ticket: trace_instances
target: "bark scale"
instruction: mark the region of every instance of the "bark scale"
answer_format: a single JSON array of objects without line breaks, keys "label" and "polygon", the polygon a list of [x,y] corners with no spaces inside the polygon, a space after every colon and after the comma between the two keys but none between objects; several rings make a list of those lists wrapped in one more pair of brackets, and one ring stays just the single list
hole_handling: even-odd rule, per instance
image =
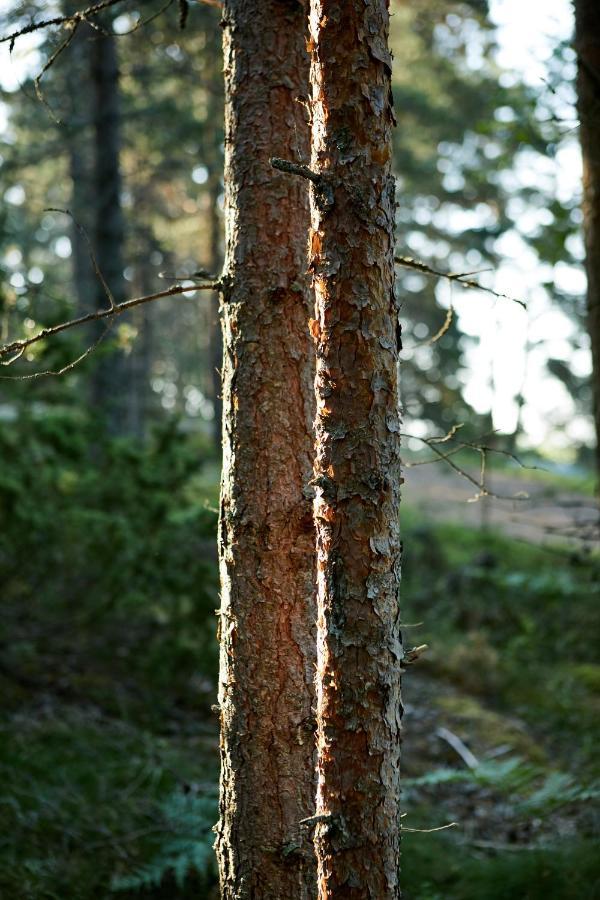
[{"label": "bark scale", "polygon": [[314,897],[315,866],[309,831],[298,824],[314,807],[314,727],[311,706],[314,671],[314,543],[309,484],[312,473],[313,366],[307,325],[311,310],[305,249],[309,222],[307,184],[272,170],[270,156],[307,157],[309,137],[304,109],[296,99],[305,93],[308,80],[304,8],[294,0],[225,0],[223,16],[226,104],[225,115],[225,287],[222,300],[223,356],[223,464],[219,543],[221,578],[219,707],[221,720],[221,764],[220,815],[216,844],[223,900],[301,900]]},{"label": "bark scale", "polygon": [[398,312],[394,296],[393,237],[395,207],[391,136],[394,122],[390,84],[391,60],[387,45],[388,7],[384,0],[311,0],[310,29],[312,104],[312,170],[318,177],[312,188],[311,268],[314,278],[316,313],[311,328],[317,347],[316,402],[315,518],[317,530],[318,610],[317,727],[318,783],[315,836],[319,898],[390,900],[399,896],[399,780],[401,715],[400,672],[402,657],[398,595],[400,571],[399,508],[400,468],[400,429],[397,370],[398,350]]},{"label": "bark scale", "polygon": [[596,462],[600,488],[600,6],[597,0],[575,0],[575,18],[576,24],[575,45],[578,61],[577,89],[580,124],[580,136],[583,160],[583,200],[584,234],[586,256],[588,328],[591,340],[593,374],[593,411],[596,434]]}]

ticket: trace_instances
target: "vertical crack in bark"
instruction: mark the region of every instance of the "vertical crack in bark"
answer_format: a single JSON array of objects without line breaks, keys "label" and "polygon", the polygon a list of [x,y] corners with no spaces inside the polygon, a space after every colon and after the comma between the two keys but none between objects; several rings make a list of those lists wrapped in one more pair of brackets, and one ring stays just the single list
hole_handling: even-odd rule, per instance
[{"label": "vertical crack in bark", "polygon": [[317,304],[311,331],[316,343],[316,458],[315,465],[318,589],[317,749],[318,768],[317,821],[315,829],[319,898],[390,900],[398,897],[400,718],[400,666],[402,658],[398,602],[400,547],[398,518],[400,474],[396,328],[397,310],[393,289],[394,182],[391,173],[391,130],[394,122],[390,86],[391,57],[387,48],[388,12],[386,0],[310,0],[310,34],[312,101],[312,169],[328,187],[326,194],[312,188],[311,265]]},{"label": "vertical crack in bark", "polygon": [[316,892],[314,850],[298,822],[314,810],[314,752],[312,736],[298,740],[311,716],[314,669],[314,542],[310,503],[305,490],[312,473],[313,352],[306,325],[310,314],[310,289],[306,269],[306,240],[309,224],[307,185],[273,170],[268,160],[274,154],[293,159],[309,155],[309,136],[304,110],[296,98],[305,94],[309,67],[305,46],[305,18],[301,5],[280,0],[226,0],[223,10],[226,100],[225,146],[227,302],[223,304],[223,428],[224,450],[220,527],[220,558],[222,589],[220,689],[222,774],[217,848],[223,900],[313,898]]}]

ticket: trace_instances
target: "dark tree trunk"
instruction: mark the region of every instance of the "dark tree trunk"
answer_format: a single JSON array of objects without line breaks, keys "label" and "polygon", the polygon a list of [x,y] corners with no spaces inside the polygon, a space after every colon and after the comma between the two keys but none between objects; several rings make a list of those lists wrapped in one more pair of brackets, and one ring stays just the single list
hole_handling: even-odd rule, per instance
[{"label": "dark tree trunk", "polygon": [[[121,125],[118,64],[115,38],[108,34],[97,33],[90,43],[90,57],[94,104],[95,164],[94,179],[95,213],[94,245],[98,267],[116,303],[123,301],[126,295],[123,264],[124,222],[121,201],[121,171],[120,167]],[[95,409],[104,419],[110,433],[117,434],[126,430],[127,389],[126,366],[123,354],[117,350],[107,354],[103,347],[98,354],[92,374],[92,402]],[[96,277],[95,308],[106,307],[109,303],[104,285]],[[105,328],[102,324],[94,333],[96,339]]]},{"label": "dark tree trunk", "polygon": [[[208,200],[209,204],[208,217],[209,240],[208,253],[208,271],[215,275],[219,274],[223,265],[221,217],[219,213],[219,200],[222,190],[223,166],[222,148],[223,136],[221,124],[223,120],[223,99],[222,60],[221,47],[216,45],[215,40],[218,36],[212,27],[212,18],[207,31],[208,51],[205,72],[208,94],[206,130],[207,134]],[[223,360],[223,344],[219,311],[220,297],[216,294],[210,297],[209,316],[209,339],[208,356],[211,396],[214,410],[213,427],[213,439],[218,459],[222,457],[222,420],[223,408],[221,392],[221,372]]]},{"label": "dark tree trunk", "polygon": [[[96,278],[93,268],[88,247],[82,229],[92,238],[94,220],[93,147],[91,137],[92,111],[89,57],[96,32],[84,22],[78,27],[68,52],[63,56],[67,74],[67,83],[65,91],[68,107],[65,129],[71,184],[70,210],[73,216],[71,231],[73,278],[78,314],[83,315],[92,311],[96,300]],[[73,13],[73,4],[66,3],[63,7],[65,14]]]},{"label": "dark tree trunk", "polygon": [[321,177],[312,190],[312,265],[317,309],[312,327],[317,347],[315,513],[318,551],[317,800],[315,838],[320,898],[388,900],[399,897],[399,784],[402,652],[398,598],[400,567],[399,512],[400,468],[400,429],[397,378],[397,306],[394,298],[393,237],[395,205],[391,139],[393,120],[388,46],[388,10],[386,0],[311,0],[310,28],[312,103],[312,168]]},{"label": "dark tree trunk", "polygon": [[311,311],[306,272],[306,239],[309,222],[306,184],[274,171],[268,160],[273,155],[296,159],[308,155],[308,131],[304,110],[297,98],[305,93],[308,79],[303,6],[293,0],[225,0],[223,14],[226,101],[225,130],[226,241],[224,275],[229,284],[223,296],[223,469],[220,523],[221,609],[221,659],[219,683],[222,764],[219,825],[216,844],[223,900],[300,900],[314,896],[314,857],[308,834],[299,824],[314,808],[314,746],[311,704],[314,669],[314,545],[309,483],[312,472],[312,365],[307,323]]},{"label": "dark tree trunk", "polygon": [[[214,411],[213,426],[213,438],[217,455],[221,458],[222,450],[222,420],[223,408],[221,392],[221,374],[223,355],[223,344],[219,314],[219,298],[216,294],[210,298],[209,321],[209,345],[208,349],[210,372],[210,382],[212,389],[212,399]],[[221,239],[221,227],[218,209],[218,202],[221,191],[221,178],[219,169],[215,167],[210,169],[208,190],[209,196],[209,272],[218,276],[222,266]]]},{"label": "dark tree trunk", "polygon": [[86,241],[80,229],[84,228],[89,235],[90,230],[86,224],[90,213],[90,205],[93,201],[93,196],[90,190],[90,173],[86,164],[84,148],[81,147],[75,134],[69,134],[69,172],[72,184],[70,209],[75,220],[71,223],[71,234],[73,278],[78,314],[83,315],[93,310],[96,297],[96,279]]},{"label": "dark tree trunk", "polygon": [[583,158],[583,198],[584,232],[586,255],[588,328],[591,340],[594,416],[597,440],[596,449],[597,473],[600,487],[600,3],[596,0],[575,0],[576,36],[575,44],[578,61],[578,75],[577,82],[580,125],[580,136]]}]

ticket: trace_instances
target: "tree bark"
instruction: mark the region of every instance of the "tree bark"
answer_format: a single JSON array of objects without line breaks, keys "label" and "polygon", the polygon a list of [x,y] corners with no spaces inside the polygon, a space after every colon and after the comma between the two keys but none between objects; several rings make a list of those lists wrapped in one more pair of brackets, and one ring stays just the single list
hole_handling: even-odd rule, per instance
[{"label": "tree bark", "polygon": [[[126,297],[123,257],[123,247],[125,236],[124,220],[121,202],[121,170],[120,166],[121,126],[118,61],[115,38],[109,34],[97,34],[90,42],[90,60],[94,102],[95,159],[94,166],[95,216],[94,246],[98,267],[116,303],[122,302]],[[116,350],[111,353],[99,352],[91,377],[93,407],[104,417],[108,431],[114,435],[126,431],[127,382],[125,361],[122,351]],[[106,307],[109,303],[104,285],[96,277],[95,308]],[[97,338],[104,329],[101,324],[92,337]]]},{"label": "tree bark", "polygon": [[600,486],[600,7],[597,0],[575,0],[576,39],[575,44],[578,61],[577,89],[580,124],[580,136],[583,159],[583,199],[584,233],[586,256],[588,326],[591,342],[593,373],[593,410],[596,433],[596,454],[597,472]]},{"label": "tree bark", "polygon": [[398,600],[400,568],[399,513],[400,463],[400,429],[397,380],[398,316],[393,284],[394,181],[391,172],[393,111],[390,85],[391,59],[387,46],[388,12],[386,0],[311,0],[310,29],[312,104],[312,171],[318,175],[312,189],[311,269],[314,275],[316,310],[312,330],[317,346],[315,500],[318,581],[317,756],[318,785],[315,834],[319,898],[386,900],[398,897],[399,850],[400,673],[403,657]]},{"label": "tree bark", "polygon": [[219,689],[222,763],[219,824],[216,844],[223,900],[300,900],[314,896],[314,858],[309,832],[298,823],[314,811],[314,727],[311,706],[314,671],[314,544],[310,497],[313,404],[311,344],[307,326],[311,303],[306,267],[306,241],[309,224],[307,185],[273,170],[268,160],[274,155],[307,159],[309,134],[303,106],[296,99],[306,91],[308,76],[303,6],[293,0],[225,0],[223,16],[226,102],[225,121],[225,288],[222,307],[223,349],[223,465],[219,544],[222,591],[220,618],[221,646]]}]

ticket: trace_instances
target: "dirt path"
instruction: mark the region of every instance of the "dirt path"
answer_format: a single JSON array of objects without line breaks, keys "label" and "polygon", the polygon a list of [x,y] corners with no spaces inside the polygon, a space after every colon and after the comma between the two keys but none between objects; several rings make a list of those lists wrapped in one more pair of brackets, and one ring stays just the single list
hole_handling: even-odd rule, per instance
[{"label": "dirt path", "polygon": [[[407,468],[404,473],[403,500],[424,515],[438,520],[455,521],[474,527],[495,528],[512,537],[540,544],[558,541],[570,543],[580,547],[598,546],[600,535],[599,511],[597,503],[592,497],[562,489],[554,490],[550,484],[513,476],[508,473],[492,473],[487,476],[488,487],[500,498],[487,497],[471,502],[477,491],[476,486],[444,464],[434,464]],[[472,472],[473,477],[477,480],[477,472]]]}]

